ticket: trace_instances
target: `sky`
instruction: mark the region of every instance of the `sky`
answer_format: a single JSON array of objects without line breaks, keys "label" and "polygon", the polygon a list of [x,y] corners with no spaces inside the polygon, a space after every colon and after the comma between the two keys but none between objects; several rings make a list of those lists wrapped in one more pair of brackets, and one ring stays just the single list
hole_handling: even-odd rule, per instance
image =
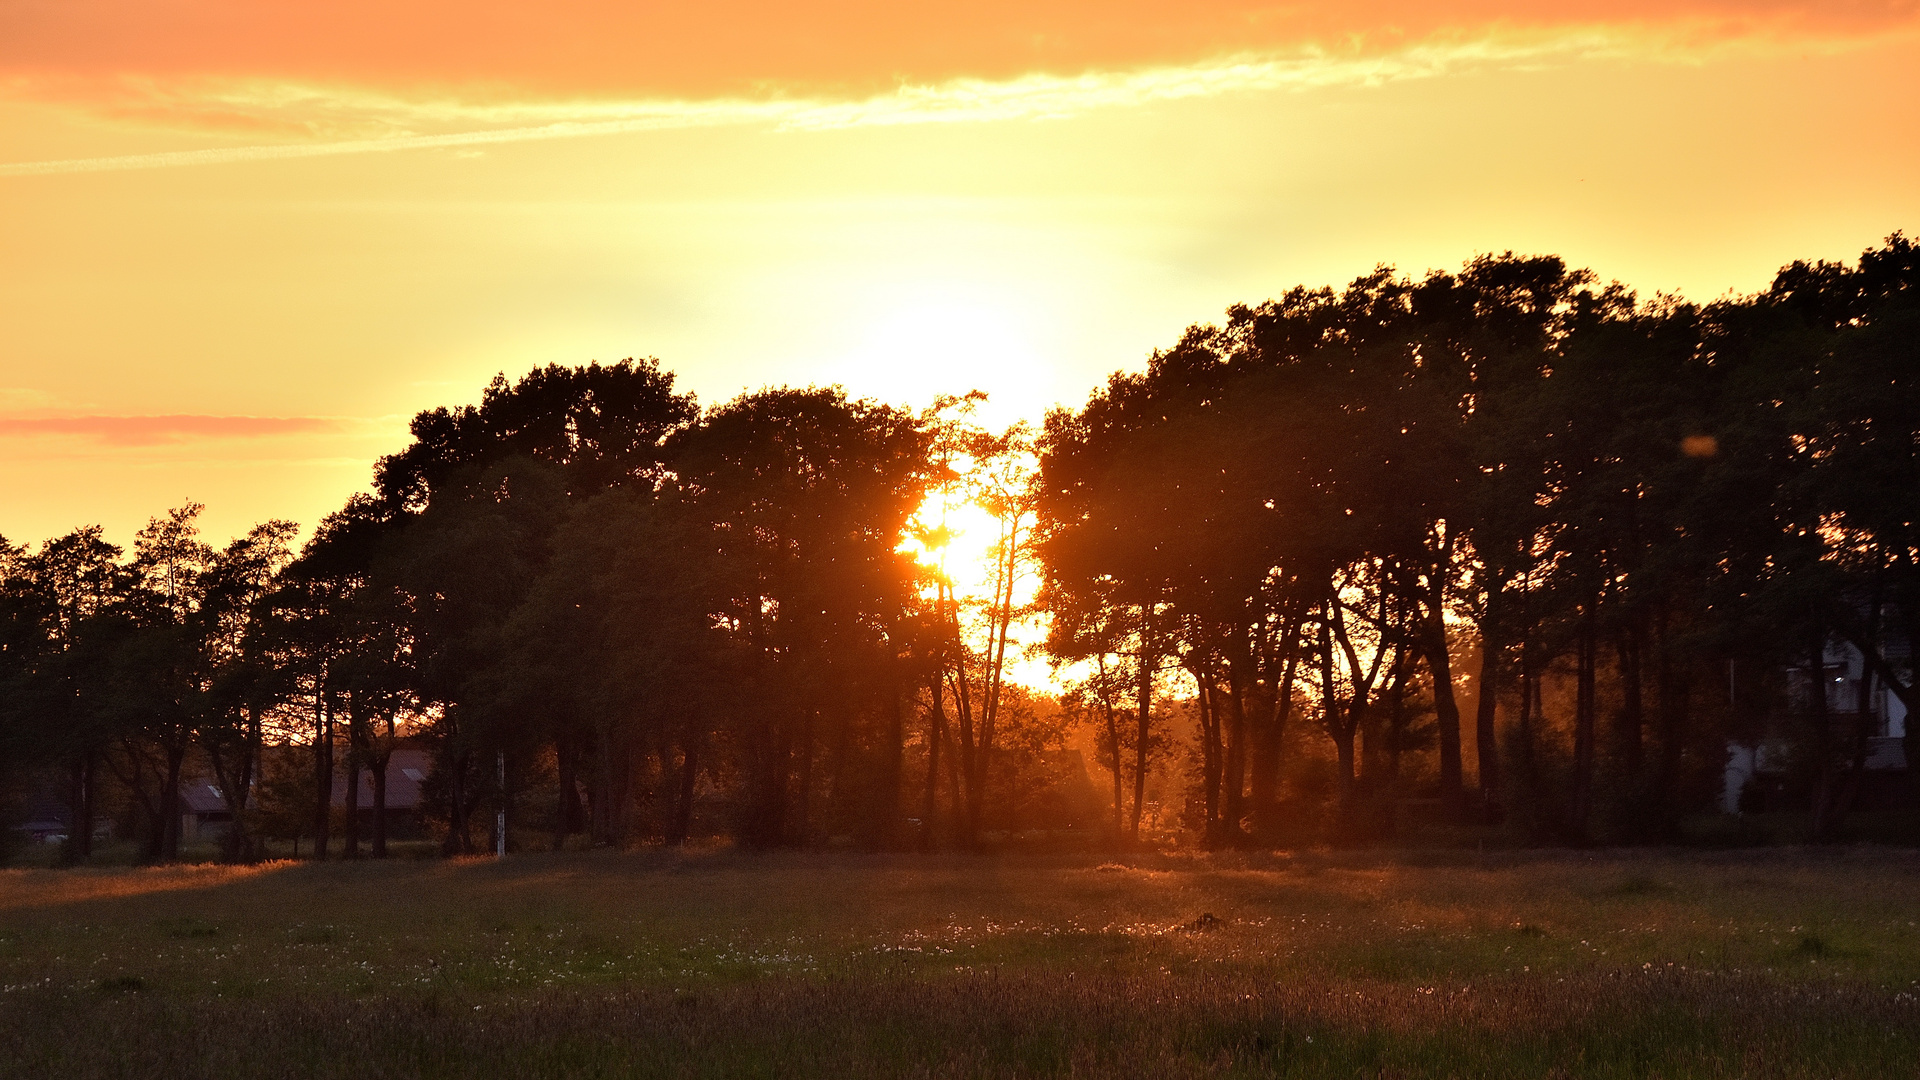
[{"label": "sky", "polygon": [[1850,259],[1896,230],[1920,231],[1920,0],[1177,2],[1134,0],[661,4],[412,0],[0,0],[0,536],[28,543],[97,522],[119,543],[168,507],[199,500],[212,540],[273,517],[311,524],[369,482],[373,460],[403,447],[415,411],[473,402],[494,372],[654,356],[707,404],[762,386],[840,382],[852,394],[919,408],[940,392],[988,391],[994,424],[1078,403],[1113,370],[1136,368],[1188,326],[1301,285],[1339,285],[1383,262],[1415,274],[1495,251],[1558,255],[1639,290],[1705,299],[1757,290],[1793,258]]}]

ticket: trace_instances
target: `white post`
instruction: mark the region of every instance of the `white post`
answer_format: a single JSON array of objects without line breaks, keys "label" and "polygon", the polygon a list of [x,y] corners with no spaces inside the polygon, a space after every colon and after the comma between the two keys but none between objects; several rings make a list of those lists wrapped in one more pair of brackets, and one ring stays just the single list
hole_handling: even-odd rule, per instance
[{"label": "white post", "polygon": [[497,751],[497,783],[496,858],[504,858],[506,851],[506,779],[504,749]]}]

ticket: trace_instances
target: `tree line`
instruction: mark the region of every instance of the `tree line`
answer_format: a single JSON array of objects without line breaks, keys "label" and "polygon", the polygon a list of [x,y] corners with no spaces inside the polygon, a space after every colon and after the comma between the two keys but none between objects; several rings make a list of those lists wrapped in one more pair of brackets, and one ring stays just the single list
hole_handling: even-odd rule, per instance
[{"label": "tree line", "polygon": [[[1794,262],[1761,294],[1703,304],[1637,296],[1551,257],[1491,256],[1415,279],[1383,268],[1339,290],[1303,288],[1197,328],[1038,428],[982,429],[964,395],[915,412],[819,388],[764,390],[704,409],[654,361],[548,368],[489,385],[478,405],[420,413],[410,443],[296,549],[297,526],[270,521],[220,549],[199,538],[192,503],[153,521],[125,553],[92,526],[29,547],[0,542],[0,753],[11,785],[59,783],[72,818],[68,855],[84,860],[103,804],[138,819],[148,859],[179,856],[182,775],[207,773],[229,806],[228,858],[260,856],[268,766],[297,759],[312,850],[386,853],[385,814],[334,813],[336,781],[357,801],[365,773],[378,807],[397,745],[430,746],[436,823],[448,853],[475,851],[477,818],[506,801],[562,842],[680,844],[698,831],[765,848],[842,838],[872,848],[978,846],[1059,779],[1042,767],[1071,727],[1112,786],[1094,828],[1111,839],[1140,838],[1150,773],[1171,775],[1191,837],[1212,846],[1390,839],[1432,826],[1496,826],[1532,841],[1665,840],[1716,795],[1730,739],[1782,745],[1818,837],[1835,835],[1860,793],[1871,731],[1861,694],[1914,695],[1909,643],[1920,635],[1920,310],[1915,245],[1898,233],[1851,264]],[[962,594],[932,558],[950,537],[937,507],[977,506],[997,528],[982,592]],[[1038,692],[1007,677],[1026,625],[1043,625],[1057,690]],[[1841,643],[1864,657],[1865,685],[1838,694],[1825,673]]]}]

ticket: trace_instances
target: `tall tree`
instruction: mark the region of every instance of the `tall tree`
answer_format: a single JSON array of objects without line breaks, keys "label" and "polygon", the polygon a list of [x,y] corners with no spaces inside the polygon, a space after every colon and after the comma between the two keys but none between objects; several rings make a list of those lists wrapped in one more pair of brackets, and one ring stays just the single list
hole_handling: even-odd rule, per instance
[{"label": "tall tree", "polygon": [[765,846],[806,841],[815,826],[816,791],[843,805],[860,801],[858,777],[830,767],[843,756],[829,755],[827,776],[815,775],[821,751],[854,744],[855,732],[841,728],[862,716],[889,717],[899,686],[898,639],[906,630],[917,574],[910,557],[900,550],[929,479],[928,435],[914,417],[893,408],[847,399],[838,390],[786,390],[747,395],[711,412],[670,445],[672,473],[699,514],[714,524],[719,550],[733,572],[722,620],[752,656],[745,701],[736,723],[746,787],[740,835],[750,843]]}]

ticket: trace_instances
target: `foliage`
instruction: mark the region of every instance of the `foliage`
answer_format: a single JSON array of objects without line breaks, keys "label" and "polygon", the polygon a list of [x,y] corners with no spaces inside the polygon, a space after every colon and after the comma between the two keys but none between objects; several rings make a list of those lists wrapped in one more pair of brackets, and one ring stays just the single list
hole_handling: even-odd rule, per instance
[{"label": "foliage", "polygon": [[[1234,307],[1224,327],[1195,327],[1138,373],[1118,373],[1078,411],[1052,414],[1043,443],[1040,526],[1057,657],[1099,659],[1101,708],[1126,710],[1144,746],[1157,686],[1183,684],[1198,706],[1207,841],[1271,843],[1280,835],[1290,720],[1309,717],[1331,744],[1335,781],[1328,836],[1351,840],[1390,836],[1407,795],[1399,767],[1410,697],[1433,702],[1440,819],[1498,821],[1525,802],[1520,828],[1533,838],[1662,837],[1705,799],[1729,733],[1780,738],[1784,713],[1768,673],[1813,666],[1841,639],[1868,657],[1862,701],[1880,684],[1906,700],[1916,607],[1908,591],[1910,462],[1920,433],[1906,374],[1915,366],[1913,245],[1898,234],[1855,266],[1794,264],[1763,295],[1699,308],[1663,297],[1648,303],[1551,258],[1488,257],[1416,280],[1379,269],[1339,292],[1296,290],[1256,308]],[[1820,702],[1794,742],[1808,742],[1816,835],[1834,828],[1863,784],[1870,723],[1864,706],[1839,736]],[[1123,671],[1135,686],[1126,704],[1107,673]],[[1502,712],[1515,757],[1500,753]],[[1476,710],[1469,730],[1460,703],[1470,693]],[[1469,789],[1465,737],[1477,751]]]},{"label": "foliage", "polygon": [[[705,833],[759,846],[976,847],[1035,818],[1030,807],[1085,802],[1067,753],[1105,773],[1103,840],[1139,843],[1148,804],[1192,807],[1197,841],[1212,847],[1391,842],[1467,827],[1526,841],[1668,840],[1715,795],[1730,738],[1763,745],[1818,839],[1836,839],[1869,790],[1882,691],[1915,705],[1911,644],[1920,633],[1920,294],[1915,244],[1897,234],[1852,265],[1794,263],[1763,294],[1702,305],[1632,294],[1552,257],[1490,256],[1414,279],[1381,267],[1339,290],[1299,288],[1196,328],[1036,429],[980,427],[977,391],[912,413],[826,388],[767,388],[703,410],[655,360],[544,368],[487,385],[477,406],[421,412],[406,446],[294,553],[295,525],[270,521],[219,549],[200,538],[192,502],[153,520],[125,553],[90,526],[30,547],[0,541],[0,789],[64,806],[70,861],[86,861],[98,820],[140,833],[148,861],[180,858],[185,781],[222,792],[229,860],[259,859],[266,837],[306,837],[312,853],[386,854],[388,767],[406,744],[432,751],[434,816],[449,855],[491,847],[503,813],[552,825],[546,846],[678,844]],[[986,583],[974,597],[940,564],[958,507],[987,521]],[[1041,622],[1065,693],[1056,710],[1011,681],[1026,626]],[[1834,656],[1864,663],[1852,685],[1833,685]],[[1086,815],[1061,809],[1049,824],[1086,833]]]}]

